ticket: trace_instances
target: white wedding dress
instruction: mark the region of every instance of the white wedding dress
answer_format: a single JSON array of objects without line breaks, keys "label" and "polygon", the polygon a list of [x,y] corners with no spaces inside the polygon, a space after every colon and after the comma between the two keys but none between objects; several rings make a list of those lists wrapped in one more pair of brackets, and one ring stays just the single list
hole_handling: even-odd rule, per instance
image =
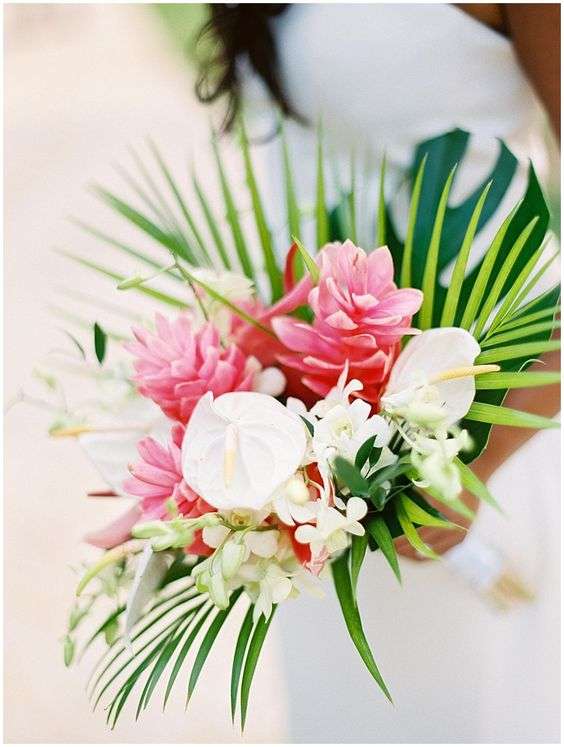
[{"label": "white wedding dress", "polygon": [[[550,742],[559,740],[559,434],[555,431],[538,434],[492,478],[490,486],[508,513],[504,518],[488,507],[482,509],[471,533],[500,550],[534,591],[536,600],[498,613],[446,563],[403,563],[404,582],[401,589],[378,553],[369,557],[362,571],[359,596],[365,628],[379,666],[394,696],[395,708],[387,702],[369,676],[350,641],[330,585],[324,602],[304,598],[279,608],[276,623],[287,684],[290,715],[290,740],[297,742]],[[385,147],[392,186],[395,173],[410,163],[414,144],[458,126],[474,134],[451,201],[457,201],[475,187],[492,167],[500,138],[525,162],[490,229],[524,191],[527,157],[532,157],[541,176],[548,168],[541,111],[534,94],[519,67],[509,41],[451,5],[326,5],[295,5],[274,22],[283,82],[295,108],[313,123],[322,113],[324,128],[338,158],[354,150],[377,161]],[[287,129],[299,188],[312,195],[315,164],[315,129],[291,125]],[[257,149],[262,178],[272,189],[269,207],[284,222],[279,157],[269,145]],[[269,130],[273,115],[258,81],[248,80],[247,95],[258,135]],[[367,205],[375,205],[376,171],[368,185]]]}]

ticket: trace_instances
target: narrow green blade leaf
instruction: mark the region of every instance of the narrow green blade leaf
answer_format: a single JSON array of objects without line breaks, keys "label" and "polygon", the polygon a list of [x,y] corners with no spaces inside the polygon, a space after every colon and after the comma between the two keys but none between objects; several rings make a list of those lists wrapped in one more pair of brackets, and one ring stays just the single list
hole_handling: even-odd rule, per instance
[{"label": "narrow green blade leaf", "polygon": [[254,606],[250,605],[245,616],[237,639],[232,666],[230,693],[231,703],[231,712],[232,720],[234,723],[239,688],[239,684],[242,672],[249,639],[253,628],[253,614]]},{"label": "narrow green blade leaf", "polygon": [[417,532],[405,509],[400,501],[396,501],[395,506],[396,515],[403,531],[406,539],[415,550],[425,557],[436,560],[440,558],[420,537]]},{"label": "narrow green blade leaf", "polygon": [[455,265],[445,301],[442,314],[440,327],[448,327],[453,325],[455,321],[459,298],[466,271],[469,255],[476,233],[486,198],[493,182],[489,181],[483,190],[477,202],[468,225]]},{"label": "narrow green blade leaf", "polygon": [[244,121],[241,117],[240,124],[240,139],[244,162],[247,184],[251,198],[255,222],[263,253],[264,264],[269,280],[271,291],[271,301],[275,302],[283,295],[282,274],[278,266],[271,236],[252,163],[248,138],[245,129]]},{"label": "narrow green blade leaf", "polygon": [[455,461],[460,473],[462,484],[465,489],[484,502],[488,504],[503,514],[503,511],[498,503],[487,487],[477,476],[472,469],[458,458]]},{"label": "narrow green blade leaf", "polygon": [[365,496],[369,495],[370,489],[370,485],[362,476],[359,470],[349,461],[341,457],[336,457],[334,464],[335,472],[339,480],[347,486],[351,491],[353,495]]},{"label": "narrow green blade leaf", "polygon": [[442,519],[426,511],[406,495],[402,494],[399,499],[410,521],[421,526],[427,526],[438,527],[448,529],[461,528],[446,519]]},{"label": "narrow green blade leaf", "polygon": [[197,654],[192,668],[189,680],[187,694],[187,704],[193,693],[202,669],[213,645],[224,623],[234,606],[241,593],[241,588],[233,592],[228,608],[224,610],[219,610],[213,619],[204,637]]},{"label": "narrow green blade leaf", "polygon": [[287,142],[283,126],[281,124],[281,134],[282,156],[286,202],[286,211],[288,226],[288,231],[290,242],[294,241],[293,236],[301,240],[301,218],[294,183],[291,161]]},{"label": "narrow green blade leaf", "polygon": [[254,266],[248,253],[246,243],[239,220],[236,205],[225,173],[215,136],[212,140],[213,149],[225,206],[227,220],[230,227],[236,252],[240,262],[243,273],[249,278],[256,281]]},{"label": "narrow green blade leaf", "polygon": [[352,640],[368,670],[387,698],[392,702],[390,693],[378,669],[364,632],[358,608],[355,602],[348,565],[348,552],[346,552],[331,563],[334,584],[346,625]]},{"label": "narrow green blade leaf", "polygon": [[561,382],[561,376],[559,371],[537,372],[520,371],[522,372],[501,372],[486,374],[476,377],[475,381],[477,390],[489,390],[519,388],[529,388],[556,384]]},{"label": "narrow green blade leaf", "polygon": [[419,316],[419,326],[424,330],[433,327],[434,303],[437,280],[437,269],[440,245],[443,225],[448,203],[448,199],[456,168],[455,166],[451,171],[442,192],[437,211],[429,244],[423,277],[422,288],[424,296]]},{"label": "narrow green blade leaf", "polygon": [[[170,307],[185,309],[187,304],[179,299],[166,293],[141,285],[132,289],[132,291],[141,293],[150,297]],[[79,256],[69,252],[61,251],[61,254],[86,267],[119,283],[125,281],[126,277],[110,270],[98,264]]]},{"label": "narrow green blade leaf", "polygon": [[368,543],[366,534],[360,536],[356,535],[352,535],[351,549],[350,554],[351,569],[350,570],[353,595],[356,601],[356,594],[358,578],[365,556]]},{"label": "narrow green blade leaf", "polygon": [[324,163],[323,146],[321,128],[320,126],[318,130],[317,155],[317,170],[316,193],[316,206],[315,210],[316,216],[316,233],[317,249],[321,249],[329,240],[329,224],[327,212],[325,190]]},{"label": "narrow green blade leaf", "polygon": [[559,428],[559,422],[541,416],[501,406],[493,405],[485,403],[474,402],[465,417],[469,420],[473,420],[496,425],[504,425],[535,429],[540,429]]},{"label": "narrow green blade leaf", "polygon": [[186,222],[187,226],[199,249],[200,259],[201,264],[211,266],[212,264],[210,256],[200,231],[192,215],[188,209],[186,202],[181,193],[169,169],[155,143],[149,138],[149,146],[168,186]]},{"label": "narrow green blade leaf", "polygon": [[476,325],[473,333],[476,338],[479,338],[491,313],[497,303],[509,274],[539,219],[537,217],[532,220],[529,223],[521,233],[508,254],[499,272],[496,276],[493,285],[486,295],[476,323]]},{"label": "narrow green blade leaf", "polygon": [[320,272],[318,265],[302,243],[297,237],[293,236],[292,239],[293,243],[297,246],[299,252],[303,260],[305,266],[311,277],[315,286],[319,282]]},{"label": "narrow green blade leaf", "polygon": [[105,358],[107,343],[107,336],[105,332],[99,324],[95,322],[93,327],[94,341],[95,354],[98,361],[101,366]]},{"label": "narrow green blade leaf", "polygon": [[491,350],[487,350],[481,353],[475,361],[477,365],[496,363],[503,361],[515,359],[525,356],[535,356],[544,353],[560,349],[560,340],[549,340],[547,341],[536,341],[507,346],[497,347]]},{"label": "narrow green blade leaf", "polygon": [[226,246],[220,230],[218,221],[212,210],[204,191],[194,173],[192,175],[192,183],[209,231],[211,235],[222,263],[225,268],[231,270],[231,264]]},{"label": "narrow green blade leaf", "polygon": [[519,206],[518,204],[509,214],[505,219],[500,227],[486,252],[470,294],[460,325],[464,329],[469,330],[476,317],[485,294],[486,287],[488,283],[504,239],[506,234]]},{"label": "narrow green blade leaf", "polygon": [[163,701],[163,710],[165,709],[173,687],[174,683],[187,656],[201,628],[214,608],[213,603],[206,608],[204,608],[202,613],[186,640],[176,660],[168,680]]},{"label": "narrow green blade leaf", "polygon": [[262,647],[276,610],[276,605],[273,605],[272,611],[267,621],[262,614],[255,627],[245,661],[241,685],[240,707],[241,713],[241,727],[244,731],[246,720],[250,691],[254,675]]},{"label": "narrow green blade leaf", "polygon": [[525,313],[528,309],[536,304],[543,297],[553,293],[555,286],[554,286],[544,293],[521,306],[522,303],[537,286],[541,278],[548,270],[556,258],[561,255],[558,251],[544,263],[540,268],[530,279],[523,288],[511,307],[508,311],[507,318],[513,318],[513,316],[518,316]]},{"label": "narrow green blade leaf", "polygon": [[377,543],[385,558],[389,564],[397,579],[401,584],[401,573],[397,554],[392,536],[388,527],[382,516],[377,515],[366,522],[366,529]]},{"label": "narrow green blade leaf", "polygon": [[421,161],[414,184],[409,211],[407,230],[401,268],[401,287],[407,288],[411,286],[412,282],[412,266],[413,244],[422,184],[427,158],[427,154],[425,154]]},{"label": "narrow green blade leaf", "polygon": [[385,153],[382,159],[379,183],[379,197],[377,215],[376,248],[380,247],[386,244],[386,214],[385,191],[386,167],[386,158]]},{"label": "narrow green blade leaf", "polygon": [[505,321],[498,327],[497,332],[504,332],[510,330],[536,322],[549,316],[554,317],[561,312],[561,305],[555,305],[548,308],[520,316],[513,316],[507,321]]},{"label": "narrow green blade leaf", "polygon": [[496,347],[505,343],[515,340],[522,340],[537,334],[541,332],[553,330],[560,328],[560,322],[555,320],[548,320],[550,321],[541,322],[517,328],[510,331],[501,332],[485,339],[480,344],[483,351],[486,348]]}]

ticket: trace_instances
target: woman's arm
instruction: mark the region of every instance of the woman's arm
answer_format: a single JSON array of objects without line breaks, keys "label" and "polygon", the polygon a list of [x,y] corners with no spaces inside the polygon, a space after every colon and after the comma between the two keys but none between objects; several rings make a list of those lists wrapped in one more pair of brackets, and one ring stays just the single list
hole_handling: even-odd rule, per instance
[{"label": "woman's arm", "polygon": [[[499,7],[505,19],[506,30],[512,41],[522,67],[545,107],[556,135],[560,140],[560,6],[556,4],[500,4]],[[536,431],[512,427],[496,426],[492,430],[488,448],[480,458],[473,463],[472,468],[482,481],[487,481],[501,464],[523,445]],[[512,390],[504,402],[505,406],[549,417],[554,416],[560,410],[560,389],[558,384],[541,389]],[[423,539],[438,553],[443,553],[464,539],[465,532],[427,528],[419,531]],[[560,368],[560,352],[553,352],[542,357],[542,361],[531,368],[543,370],[555,370]],[[416,559],[420,559],[403,537],[396,541],[397,550],[403,555]],[[461,497],[474,512],[478,507],[478,500],[473,496],[465,492]],[[468,526],[470,522],[451,512],[450,517],[460,524]]]}]

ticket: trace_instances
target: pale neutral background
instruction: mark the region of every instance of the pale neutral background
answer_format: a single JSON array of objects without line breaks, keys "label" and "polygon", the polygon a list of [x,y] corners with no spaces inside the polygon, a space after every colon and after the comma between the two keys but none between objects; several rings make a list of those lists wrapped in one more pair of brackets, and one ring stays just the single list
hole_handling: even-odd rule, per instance
[{"label": "pale neutral background", "polygon": [[[559,502],[555,487],[558,471],[558,434],[546,432],[537,437],[517,469],[513,460],[495,477],[491,487],[511,510],[509,520],[484,511],[477,524],[482,536],[501,545],[537,592],[536,603],[503,617],[493,612],[443,566],[405,565],[403,589],[399,589],[378,557],[373,557],[361,579],[360,600],[385,605],[386,613],[367,618],[367,631],[398,703],[393,710],[381,699],[347,641],[336,603],[301,600],[280,610],[256,677],[246,741],[281,742],[307,734],[313,742],[320,723],[338,741],[346,741],[350,723],[370,741],[449,741],[454,733],[459,741],[556,741],[559,727],[558,560],[552,551],[558,546]],[[153,135],[179,169],[191,158],[204,158],[208,113],[194,103],[191,74],[151,8],[139,6],[30,6],[6,8],[6,204],[5,293],[6,399],[28,384],[33,366],[61,342],[61,320],[49,313],[52,305],[72,307],[93,319],[88,295],[114,299],[110,284],[94,278],[52,253],[55,248],[73,249],[95,258],[109,256],[65,221],[67,214],[78,215],[109,230],[115,224],[124,240],[129,234],[84,191],[90,181],[114,182],[113,162],[129,163],[128,145],[142,148],[145,135]],[[49,419],[45,412],[18,404],[6,416],[6,486],[5,736],[8,742],[227,742],[241,740],[229,723],[227,697],[233,630],[226,629],[204,672],[188,714],[184,714],[181,692],[164,717],[155,707],[137,725],[126,715],[114,733],[107,732],[102,713],[91,715],[83,690],[89,666],[64,670],[59,644],[76,580],[68,566],[85,556],[79,541],[84,530],[104,523],[119,507],[87,501],[85,490],[100,487],[99,479],[72,442],[50,440],[45,434]],[[363,682],[353,714],[338,711],[339,690]],[[311,649],[311,663],[292,655],[292,635],[297,635]],[[314,685],[321,679],[335,685],[330,702],[321,701]],[[547,495],[543,511],[534,510],[535,489]],[[60,287],[72,288],[83,300],[71,302],[61,294]],[[441,656],[442,640],[455,659]],[[100,320],[110,325],[114,315],[109,312]],[[113,255],[125,273],[133,270]]]},{"label": "pale neutral background", "polygon": [[[5,396],[8,401],[22,385],[33,386],[29,375],[37,361],[63,342],[60,327],[73,328],[48,312],[49,305],[69,306],[94,319],[95,308],[64,298],[56,290],[65,285],[83,295],[101,293],[111,300],[117,295],[110,284],[96,278],[54,254],[56,248],[72,249],[99,258],[102,247],[65,222],[68,215],[77,215],[108,228],[111,216],[85,191],[90,182],[116,179],[109,165],[116,161],[129,164],[128,145],[143,149],[145,136],[154,135],[170,158],[185,165],[207,138],[208,113],[195,106],[192,77],[153,9],[144,5],[6,6],[6,79]],[[86,500],[86,490],[100,488],[102,483],[73,442],[48,439],[49,414],[22,404],[10,409],[5,421],[5,570],[5,738],[10,742],[241,742],[240,733],[230,725],[228,698],[232,643],[237,627],[226,628],[211,655],[188,713],[184,714],[182,686],[164,716],[156,706],[137,724],[127,715],[112,733],[105,726],[103,712],[91,714],[83,688],[92,663],[65,670],[59,643],[77,580],[68,567],[84,558],[86,549],[78,544],[82,533],[105,522],[122,507]],[[285,742],[285,691],[274,629],[256,678],[245,741]],[[126,227],[118,223],[120,236],[128,238]],[[136,270],[122,261],[124,272]]]}]

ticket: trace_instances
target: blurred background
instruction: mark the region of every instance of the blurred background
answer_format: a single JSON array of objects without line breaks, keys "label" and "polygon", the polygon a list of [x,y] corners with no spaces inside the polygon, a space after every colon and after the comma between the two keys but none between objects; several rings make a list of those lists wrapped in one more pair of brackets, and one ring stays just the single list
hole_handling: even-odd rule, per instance
[{"label": "blurred background", "polygon": [[[332,651],[319,633],[319,603],[305,600],[287,606],[275,620],[255,680],[245,739],[230,725],[228,687],[236,618],[227,626],[212,653],[187,715],[184,711],[181,687],[165,715],[153,707],[136,723],[127,713],[113,733],[107,730],[102,713],[92,714],[83,690],[90,663],[66,670],[60,644],[77,578],[69,567],[87,556],[87,548],[78,544],[85,529],[102,525],[116,513],[115,504],[86,500],[86,490],[100,488],[102,482],[73,441],[50,439],[46,433],[53,416],[42,406],[42,361],[65,342],[63,328],[82,334],[81,319],[97,319],[109,330],[123,335],[129,322],[110,305],[125,306],[123,298],[111,293],[112,283],[82,270],[56,253],[62,249],[99,259],[102,246],[66,220],[74,215],[132,242],[139,240],[88,192],[89,184],[123,185],[113,164],[132,164],[131,148],[147,153],[146,136],[153,136],[182,179],[194,158],[205,181],[210,111],[195,102],[193,40],[206,15],[204,5],[7,5],[5,12],[5,401],[11,406],[5,420],[5,737],[7,742],[284,742],[306,733],[313,742],[317,720],[334,725],[335,740],[347,741],[346,723],[333,703],[318,703],[307,726],[294,716],[312,695],[299,678],[304,666],[315,668],[314,677],[335,681],[335,688],[353,686],[362,667],[349,646],[334,601],[323,602],[327,624],[342,633],[343,647]],[[379,594],[398,623],[394,632],[376,622],[368,630],[384,672],[390,672],[398,707],[387,708],[366,676],[366,692],[358,696],[373,703],[380,741],[393,741],[398,720],[412,725],[412,741],[436,741],[438,723],[446,739],[455,732],[461,741],[556,741],[559,730],[559,631],[558,567],[543,556],[543,535],[555,543],[559,527],[557,494],[552,515],[535,516],[534,538],[531,534],[532,489],[553,490],[558,472],[558,434],[546,432],[535,438],[528,466],[511,497],[511,519],[489,516],[486,532],[519,561],[526,580],[539,592],[536,603],[518,611],[512,621],[492,611],[470,589],[463,610],[448,602],[459,594],[460,582],[443,567],[435,571],[442,583],[429,585],[424,565],[408,565],[402,590],[375,559]],[[291,641],[282,645],[282,629],[298,613],[303,634],[315,649],[311,664],[292,659]],[[461,632],[456,661],[435,658],[443,631]],[[444,690],[444,702],[423,714],[419,706],[428,687]],[[450,692],[461,672],[467,679],[463,701],[452,702]],[[128,311],[145,317],[151,306],[128,294]],[[504,676],[503,662],[522,662],[523,678]],[[226,151],[234,185],[242,176],[239,162]],[[129,276],[137,269],[118,255],[111,264]],[[36,393],[39,404],[15,403],[22,389]],[[546,463],[546,453],[554,455],[553,469],[535,476],[535,463]],[[360,597],[375,596],[368,572],[361,581]],[[82,380],[69,383],[68,397],[81,395]],[[519,648],[515,642],[532,637],[530,649]],[[95,302],[101,297],[109,304],[105,310]],[[413,608],[420,609],[420,620],[411,618]],[[76,317],[63,316],[70,307]],[[543,697],[529,698],[536,689]]]}]

